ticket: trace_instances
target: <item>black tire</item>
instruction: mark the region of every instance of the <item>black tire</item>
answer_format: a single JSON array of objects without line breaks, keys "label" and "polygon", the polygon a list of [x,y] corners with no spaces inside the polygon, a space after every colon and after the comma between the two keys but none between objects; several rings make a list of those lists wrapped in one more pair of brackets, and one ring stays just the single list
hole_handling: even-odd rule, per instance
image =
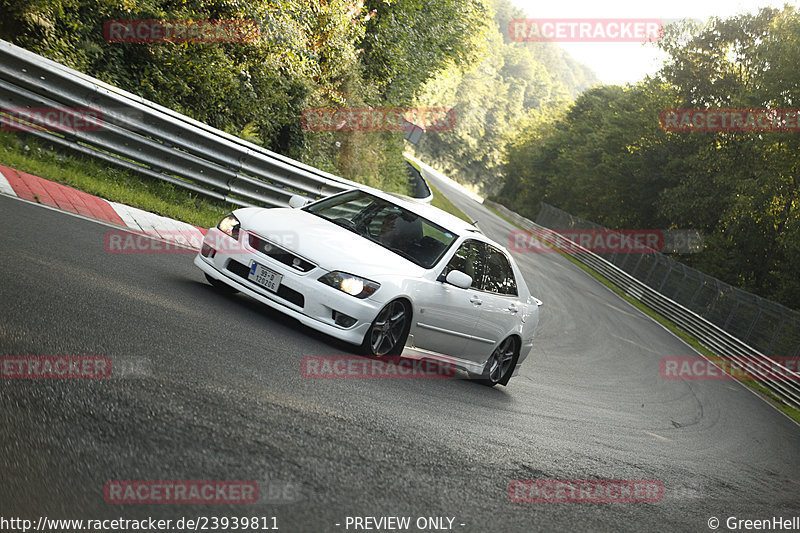
[{"label": "black tire", "polygon": [[402,300],[394,300],[386,305],[377,315],[365,336],[361,348],[362,353],[369,356],[378,357],[386,355],[397,356],[401,354],[405,345],[410,328],[411,320],[410,306]]},{"label": "black tire", "polygon": [[481,384],[492,387],[498,384],[505,386],[508,382],[512,375],[516,366],[519,354],[519,343],[515,337],[508,337],[498,345],[491,355],[482,374],[477,380]]},{"label": "black tire", "polygon": [[213,287],[221,292],[228,294],[235,294],[239,292],[239,290],[229,286],[226,284],[212,277],[208,274],[204,273],[207,280]]}]

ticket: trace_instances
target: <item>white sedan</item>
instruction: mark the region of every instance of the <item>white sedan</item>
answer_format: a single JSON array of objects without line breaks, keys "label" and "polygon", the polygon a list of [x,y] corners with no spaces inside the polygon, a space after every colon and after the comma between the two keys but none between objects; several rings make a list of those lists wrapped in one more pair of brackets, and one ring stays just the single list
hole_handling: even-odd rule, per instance
[{"label": "white sedan", "polygon": [[304,206],[303,198],[292,197],[289,208],[244,208],[234,211],[206,234],[201,251],[194,261],[212,285],[226,291],[241,292],[300,321],[310,327],[360,347],[368,356],[397,355],[419,359],[429,358],[452,364],[488,385],[507,384],[529,354],[538,320],[540,301],[532,297],[515,262],[503,247],[484,236],[477,228],[434,207],[375,191],[350,190]]}]

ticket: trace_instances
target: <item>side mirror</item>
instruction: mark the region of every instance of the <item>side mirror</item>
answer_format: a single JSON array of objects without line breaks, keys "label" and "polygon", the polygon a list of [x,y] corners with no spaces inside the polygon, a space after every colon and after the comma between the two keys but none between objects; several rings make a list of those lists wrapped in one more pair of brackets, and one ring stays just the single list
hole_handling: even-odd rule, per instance
[{"label": "side mirror", "polygon": [[463,289],[467,289],[471,286],[472,282],[472,278],[465,273],[457,270],[453,270],[448,273],[445,279],[446,282],[450,284]]},{"label": "side mirror", "polygon": [[533,301],[534,301],[537,306],[542,306],[543,304],[543,302],[537,298],[533,297],[531,297]]},{"label": "side mirror", "polygon": [[292,195],[289,200],[289,206],[292,208],[297,209],[305,206],[307,202],[306,198],[299,195]]}]

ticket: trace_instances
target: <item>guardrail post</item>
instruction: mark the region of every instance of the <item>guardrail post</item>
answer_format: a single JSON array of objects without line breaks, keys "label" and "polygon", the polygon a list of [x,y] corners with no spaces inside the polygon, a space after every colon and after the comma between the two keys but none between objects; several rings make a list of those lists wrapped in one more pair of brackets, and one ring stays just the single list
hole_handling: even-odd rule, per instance
[{"label": "guardrail post", "polygon": [[[569,250],[582,250],[578,253],[568,252],[574,258],[605,276],[630,296],[646,304],[694,336],[705,346],[717,354],[742,364],[767,359],[764,354],[770,354],[779,341],[781,333],[786,329],[785,324],[793,317],[798,316],[793,323],[800,323],[800,316],[774,302],[766,302],[775,306],[780,314],[781,320],[769,343],[762,342],[759,348],[748,345],[743,339],[727,331],[741,306],[735,295],[729,294],[729,286],[714,278],[701,274],[688,306],[694,307],[707,284],[714,293],[706,307],[696,311],[672,299],[661,292],[674,269],[671,259],[666,258],[668,268],[665,276],[660,283],[648,284],[660,260],[661,254],[652,254],[653,263],[643,281],[633,275],[640,270],[646,254],[641,254],[632,271],[628,272],[600,256],[584,249],[561,235],[558,239],[570,243]],[[761,381],[763,385],[787,404],[800,408],[800,374],[772,358],[772,365],[786,374],[786,379]],[[567,229],[562,220],[568,219],[570,227],[580,223],[573,217],[543,203],[536,224],[526,219],[523,227],[542,230],[548,229],[544,223],[550,224],[551,229],[562,228]],[[735,303],[721,328],[722,320],[715,323],[704,317],[711,317],[721,298],[734,298]],[[750,325],[745,338],[749,341],[763,311],[762,299],[752,294],[759,306],[759,313]],[[693,269],[676,262],[683,270],[683,280],[689,279],[688,272]],[[800,342],[794,350],[794,357],[800,357]],[[659,285],[659,291],[655,290],[654,285]],[[788,352],[783,346],[781,351]]]}]

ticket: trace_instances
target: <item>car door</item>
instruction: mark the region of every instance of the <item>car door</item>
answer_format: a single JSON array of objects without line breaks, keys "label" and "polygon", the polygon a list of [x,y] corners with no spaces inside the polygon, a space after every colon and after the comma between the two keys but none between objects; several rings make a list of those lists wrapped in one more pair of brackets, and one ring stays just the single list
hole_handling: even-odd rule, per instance
[{"label": "car door", "polygon": [[517,283],[513,270],[505,253],[492,245],[486,244],[484,268],[484,277],[482,285],[480,315],[472,333],[472,338],[467,340],[464,353],[467,358],[476,362],[483,362],[487,360],[495,346],[507,336],[509,332],[515,329],[519,322],[520,316],[524,311],[523,304],[519,301]]},{"label": "car door", "polygon": [[[466,344],[478,321],[482,301],[479,290],[483,279],[483,265],[485,248],[482,242],[467,239],[460,245],[437,280],[426,284],[415,296],[417,311],[415,315],[414,347],[456,357],[463,358]],[[466,290],[442,281],[451,270],[459,270],[473,277],[473,285]]]}]

